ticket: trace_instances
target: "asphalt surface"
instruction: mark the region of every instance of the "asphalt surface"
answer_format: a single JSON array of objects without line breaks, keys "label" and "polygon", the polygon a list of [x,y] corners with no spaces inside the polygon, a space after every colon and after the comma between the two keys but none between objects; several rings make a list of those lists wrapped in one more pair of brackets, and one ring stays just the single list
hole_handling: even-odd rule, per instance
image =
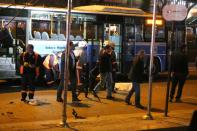
[{"label": "asphalt surface", "polygon": [[[69,123],[74,127],[81,130],[101,130],[97,123],[102,127],[108,130],[117,130],[119,129],[124,130],[128,130],[132,128],[136,130],[140,129],[141,130],[167,128],[185,129],[189,124],[191,117],[192,112],[197,109],[197,87],[196,89],[197,80],[188,80],[185,85],[183,92],[183,103],[169,103],[169,114],[172,119],[165,120],[168,122],[163,121],[164,117],[165,98],[166,92],[166,82],[153,82],[152,103],[152,107],[151,111],[153,114],[153,116],[156,120],[152,123],[146,122],[145,123],[149,124],[141,128],[139,123],[144,122],[141,118],[147,113],[147,99],[148,83],[141,84],[141,102],[145,107],[145,109],[139,109],[132,105],[125,105],[124,99],[127,93],[127,89],[130,85],[130,83],[117,83],[116,86],[119,90],[114,94],[115,100],[106,100],[106,92],[102,91],[98,94],[101,98],[101,102],[91,94],[89,94],[89,98],[85,98],[82,92],[79,97],[83,101],[78,104],[73,104],[71,101],[71,94],[69,91],[68,94],[67,115]],[[56,91],[53,86],[50,89],[38,90],[35,95],[37,100],[40,102],[40,106],[34,106],[24,103],[20,101],[20,92],[15,91],[11,92],[0,92],[0,130],[8,130],[12,127],[17,130],[20,129],[41,129],[33,126],[29,123],[37,123],[39,128],[41,124],[48,125],[47,128],[61,120],[62,116],[62,104],[57,102],[56,101]],[[74,108],[80,118],[75,119],[71,112]],[[133,119],[135,124],[125,124],[126,122],[132,123]],[[119,123],[121,126],[115,126],[114,123]],[[134,97],[130,100],[134,103]],[[180,114],[185,115],[179,118]],[[176,124],[177,120],[181,123]],[[174,119],[176,121],[170,121]],[[81,125],[83,122],[84,126]]]},{"label": "asphalt surface", "polygon": [[[164,117],[165,98],[166,94],[167,80],[167,73],[163,73],[156,79],[154,79],[152,86],[153,87],[152,98],[152,105],[151,112],[153,116],[154,120],[152,121],[146,121],[142,120],[142,116],[147,115],[147,105],[148,101],[147,97],[148,87],[148,83],[146,82],[141,85],[141,102],[145,107],[145,109],[139,109],[132,105],[126,105],[124,101],[126,95],[130,86],[130,83],[123,82],[119,83],[116,83],[117,93],[114,93],[115,100],[106,100],[106,91],[100,91],[98,95],[99,95],[101,102],[90,93],[87,99],[82,92],[79,97],[82,101],[78,104],[73,104],[71,101],[71,93],[69,90],[68,95],[67,114],[68,122],[71,127],[73,127],[68,130],[97,130],[99,131],[104,129],[107,130],[160,130],[168,131],[169,130],[178,131],[182,130],[187,131],[192,116],[192,112],[197,109],[197,87],[196,70],[190,71],[190,75],[188,79],[185,84],[183,91],[182,103],[169,103],[169,111],[168,113],[169,117]],[[35,96],[36,100],[40,103],[39,106],[34,106],[24,103],[20,101],[20,81],[0,81],[0,131],[15,130],[65,130],[59,127],[59,123],[62,119],[62,103],[56,102],[56,90],[57,86],[45,87],[41,86],[37,87]],[[74,108],[80,118],[75,118],[72,113]],[[134,105],[134,95],[131,100]]]}]

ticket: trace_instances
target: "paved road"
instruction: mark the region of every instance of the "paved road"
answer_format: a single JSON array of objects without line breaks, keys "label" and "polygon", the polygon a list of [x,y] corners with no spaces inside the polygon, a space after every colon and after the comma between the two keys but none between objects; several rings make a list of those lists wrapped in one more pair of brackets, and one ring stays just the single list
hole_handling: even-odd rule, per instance
[{"label": "paved road", "polygon": [[[43,103],[39,106],[33,106],[25,104],[20,101],[20,93],[15,91],[11,92],[10,91],[6,92],[0,92],[0,127],[9,123],[15,124],[12,126],[16,126],[16,124],[20,125],[25,122],[35,122],[52,121],[56,121],[61,119],[62,109],[62,104],[56,102],[55,97],[56,99],[56,90],[52,88],[50,89],[40,90],[36,92],[36,99]],[[128,121],[132,119],[129,117],[138,114],[138,117],[146,114],[146,110],[137,109],[133,106],[129,106],[124,103],[124,99],[128,91],[121,90],[114,94],[116,99],[113,101],[105,99],[106,93],[105,91],[100,91],[99,95],[102,101],[100,102],[90,94],[89,98],[85,98],[83,93],[79,96],[82,100],[81,104],[71,104],[71,92],[68,93],[68,109],[67,113],[69,121],[74,121],[72,114],[72,110],[73,108],[77,111],[78,115],[88,121],[90,119],[104,118],[109,119],[114,122],[111,123],[112,125],[115,123],[120,122],[124,119],[121,116],[127,117]],[[188,125],[190,120],[192,111],[197,109],[197,87],[196,89],[197,80],[188,80],[185,85],[183,92],[183,103],[169,103],[169,114],[173,113],[185,111],[187,117],[182,121],[185,121],[183,125]],[[166,82],[154,82],[153,85],[152,110],[155,115],[163,116],[163,113],[165,104],[166,86]],[[141,87],[141,95],[142,105],[147,106],[147,97],[148,83],[144,83]],[[120,89],[126,89],[129,85],[129,83],[118,83],[116,86]],[[112,118],[118,115],[118,119],[116,121]],[[81,125],[76,127],[85,130]],[[142,119],[134,118],[139,120],[140,123]],[[110,125],[110,122],[105,122],[107,123]],[[14,89],[15,87],[10,88]],[[123,125],[125,124],[123,121]],[[102,125],[105,127],[106,125]],[[20,89],[19,87],[16,88]],[[89,128],[92,129],[93,127]],[[133,103],[133,97],[132,100]]]}]

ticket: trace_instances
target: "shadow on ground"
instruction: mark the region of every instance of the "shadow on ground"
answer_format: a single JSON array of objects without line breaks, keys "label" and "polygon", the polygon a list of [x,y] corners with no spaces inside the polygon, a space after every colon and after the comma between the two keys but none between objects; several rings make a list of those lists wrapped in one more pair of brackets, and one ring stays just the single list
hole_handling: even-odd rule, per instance
[{"label": "shadow on ground", "polygon": [[143,131],[188,131],[188,127],[186,126],[182,126],[184,127],[178,127],[164,128],[154,129],[140,130]]}]

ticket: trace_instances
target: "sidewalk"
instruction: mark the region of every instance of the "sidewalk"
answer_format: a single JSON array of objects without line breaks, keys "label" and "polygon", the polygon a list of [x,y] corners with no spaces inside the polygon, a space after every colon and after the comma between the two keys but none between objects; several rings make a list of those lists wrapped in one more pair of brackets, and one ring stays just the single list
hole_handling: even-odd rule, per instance
[{"label": "sidewalk", "polygon": [[[152,113],[154,120],[143,120],[142,118],[144,114],[144,113],[129,114],[119,115],[101,116],[93,117],[89,117],[85,119],[75,119],[69,118],[67,121],[70,127],[66,129],[70,130],[91,131],[103,131],[101,130],[108,131],[112,130],[114,131],[118,130],[120,131],[124,131],[129,130],[127,131],[144,130],[153,130],[171,131],[169,130],[178,131],[187,131],[193,111],[191,110],[186,111],[182,110],[184,111],[172,112],[174,113],[169,113],[169,117],[165,117],[160,113]],[[10,123],[4,124],[0,124],[0,130],[2,131],[6,130],[5,131],[9,130],[10,131],[15,130],[19,131],[20,130],[54,130],[56,131],[65,130],[64,128],[60,127],[59,122],[60,124],[60,119],[56,120],[40,121],[30,122]]]},{"label": "sidewalk", "polygon": [[[85,98],[83,93],[78,97],[83,100],[81,103],[76,105],[71,103],[71,92],[68,92],[68,100],[67,113],[68,121],[67,121],[71,128],[65,130],[100,131],[122,131],[129,130],[127,131],[144,130],[160,130],[167,131],[171,130],[176,131],[185,131],[190,122],[192,115],[193,111],[197,109],[197,104],[196,81],[188,81],[186,84],[188,89],[183,91],[183,103],[169,103],[169,117],[164,117],[164,113],[166,82],[153,83],[152,111],[152,115],[155,120],[143,120],[142,117],[147,114],[147,109],[143,110],[136,108],[133,106],[129,106],[124,103],[124,99],[127,92],[124,90],[128,90],[130,83],[117,83],[116,85],[119,89],[118,93],[113,94],[117,98],[113,101],[106,99],[106,91],[100,91],[98,95],[100,96],[102,102],[100,102],[90,94],[89,98]],[[31,130],[48,131],[60,131],[65,129],[60,127],[59,124],[61,120],[62,112],[62,104],[57,102],[56,101],[56,90],[44,90],[40,91],[36,91],[36,99],[40,100],[43,103],[39,106],[34,106],[26,104],[20,101],[20,92],[4,93],[0,93],[0,131],[27,131]],[[147,106],[147,94],[148,84],[146,83],[142,84],[141,91],[141,97],[142,105]],[[72,114],[72,109],[76,110],[81,119],[75,119]],[[133,97],[132,100],[133,103]]]}]

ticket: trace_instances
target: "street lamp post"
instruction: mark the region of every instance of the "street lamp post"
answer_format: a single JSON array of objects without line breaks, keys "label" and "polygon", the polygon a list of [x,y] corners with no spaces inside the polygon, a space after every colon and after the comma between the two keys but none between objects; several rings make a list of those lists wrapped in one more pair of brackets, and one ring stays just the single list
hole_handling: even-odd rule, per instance
[{"label": "street lamp post", "polygon": [[148,102],[147,115],[144,116],[143,119],[150,120],[154,119],[153,118],[151,114],[151,109],[152,93],[152,75],[153,59],[153,48],[155,44],[155,33],[156,17],[156,0],[154,0],[153,13],[153,17],[152,32],[151,41],[150,54],[150,58],[149,73],[149,83],[148,98]]},{"label": "street lamp post", "polygon": [[63,104],[62,117],[62,121],[61,125],[66,128],[70,127],[69,126],[67,123],[67,92],[68,88],[69,74],[69,62],[70,46],[70,35],[71,19],[71,14],[72,4],[72,0],[68,0],[67,7],[66,28],[66,44],[65,57],[65,61],[64,76],[64,99]]}]

